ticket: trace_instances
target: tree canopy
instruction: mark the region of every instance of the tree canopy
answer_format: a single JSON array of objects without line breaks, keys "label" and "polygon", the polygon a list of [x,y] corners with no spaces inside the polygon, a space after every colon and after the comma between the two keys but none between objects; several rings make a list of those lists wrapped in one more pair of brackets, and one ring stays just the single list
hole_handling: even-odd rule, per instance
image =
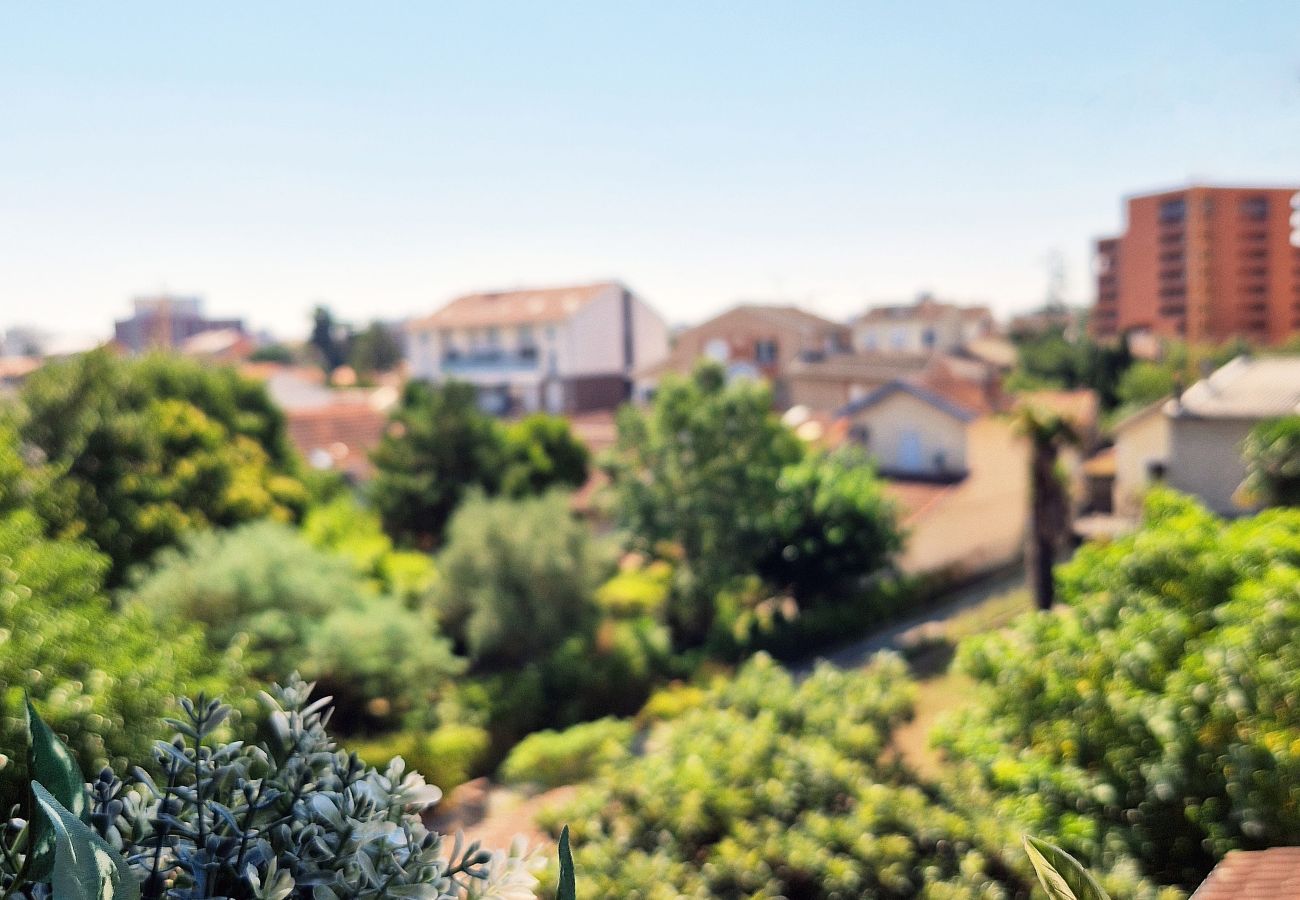
[{"label": "tree canopy", "polygon": [[211,526],[226,527],[266,517],[290,522],[302,514],[308,494],[298,476],[298,463],[289,444],[283,418],[261,386],[223,368],[205,368],[194,362],[161,355],[123,361],[102,350],[39,369],[27,382],[21,394],[20,438],[40,455],[50,472],[40,507],[54,535],[88,539],[110,558],[109,584],[121,583],[131,567],[147,561],[158,549],[176,544],[188,531]]}]

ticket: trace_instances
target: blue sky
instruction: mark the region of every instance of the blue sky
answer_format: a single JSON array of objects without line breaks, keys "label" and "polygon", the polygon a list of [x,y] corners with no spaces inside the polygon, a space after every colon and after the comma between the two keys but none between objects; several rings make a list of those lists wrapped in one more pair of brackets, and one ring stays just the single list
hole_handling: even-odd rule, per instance
[{"label": "blue sky", "polygon": [[354,320],[426,312],[462,290],[621,277],[676,321],[694,321],[739,299],[786,300],[837,316],[926,290],[1011,311],[1042,299],[1051,252],[1064,254],[1071,299],[1090,300],[1089,241],[1120,226],[1123,194],[1198,180],[1300,182],[1300,3],[1001,3],[404,3],[0,3],[0,326],[24,321],[59,329],[105,332],[135,294],[165,288],[205,296],[211,313],[246,315],[254,324],[302,333],[310,305],[322,300]]}]

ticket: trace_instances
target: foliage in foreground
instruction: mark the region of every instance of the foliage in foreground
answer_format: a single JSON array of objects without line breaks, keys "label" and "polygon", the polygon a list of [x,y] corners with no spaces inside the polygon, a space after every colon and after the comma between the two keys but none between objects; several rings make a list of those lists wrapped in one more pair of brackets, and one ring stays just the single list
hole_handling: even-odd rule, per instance
[{"label": "foliage in foreground", "polygon": [[1058,574],[1063,607],[1057,614],[1025,616],[1012,633],[984,636],[962,645],[960,667],[986,684],[977,707],[955,717],[941,734],[941,745],[969,764],[962,777],[985,785],[997,812],[1092,862],[1135,857],[1148,875],[1164,883],[1195,885],[1227,851],[1300,843],[1300,650],[1294,637],[1300,627],[1300,510],[1272,510],[1249,519],[1223,522],[1188,498],[1161,492],[1150,499],[1144,528],[1109,545],[1084,547]]},{"label": "foliage in foreground", "polygon": [[858,897],[973,896],[986,887],[1024,894],[1028,887],[1025,872],[1013,869],[1001,851],[1014,837],[991,820],[974,823],[907,782],[904,773],[884,759],[890,730],[910,714],[910,689],[901,660],[882,656],[867,673],[843,673],[824,665],[800,684],[762,655],[745,666],[734,680],[713,687],[707,704],[659,726],[649,735],[644,756],[610,766],[568,806],[551,814],[553,824],[571,823],[578,871],[588,896],[645,898],[778,896],[810,898]]},{"label": "foliage in foreground", "polygon": [[[43,777],[33,791],[43,813],[4,832],[0,874],[6,897],[42,898],[40,855],[42,831],[52,827],[56,843],[55,895],[66,900],[104,897],[101,878],[117,887],[109,896],[189,900],[201,897],[262,900],[307,896],[320,900],[378,900],[385,897],[520,900],[532,894],[534,860],[517,847],[509,853],[480,851],[478,845],[446,847],[441,836],[425,828],[418,814],[441,796],[417,774],[407,774],[400,758],[380,772],[337,748],[326,731],[327,699],[309,703],[310,686],[299,681],[266,695],[265,741],[221,743],[217,737],[230,710],[215,702],[186,703],[174,739],[156,744],[156,765],[163,775],[155,780],[138,769],[127,783],[107,768],[83,791],[74,767],[52,782],[61,765],[47,757],[32,767]],[[87,836],[80,841],[108,866],[77,867],[67,855],[78,847],[67,837],[84,832],[87,823],[103,843]],[[32,747],[51,749],[37,734]]]},{"label": "foliage in foreground", "polygon": [[147,611],[132,603],[114,610],[103,588],[109,561],[86,543],[45,539],[39,520],[27,509],[0,514],[0,751],[12,761],[0,770],[0,802],[5,809],[25,792],[23,691],[40,704],[52,726],[66,737],[81,764],[87,768],[146,757],[153,738],[152,726],[175,702],[171,689],[220,691],[235,702],[245,695],[245,677],[238,649],[210,652],[197,628],[177,621],[156,625]]}]

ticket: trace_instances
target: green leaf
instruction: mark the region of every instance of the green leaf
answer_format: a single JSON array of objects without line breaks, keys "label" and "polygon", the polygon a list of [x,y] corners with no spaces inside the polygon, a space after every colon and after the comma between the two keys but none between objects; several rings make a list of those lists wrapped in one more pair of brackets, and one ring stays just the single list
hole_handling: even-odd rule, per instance
[{"label": "green leaf", "polygon": [[1056,846],[1025,834],[1023,841],[1025,850],[1044,890],[1052,900],[1109,900],[1108,895],[1094,878],[1070,855]]},{"label": "green leaf", "polygon": [[[88,821],[89,804],[83,776],[70,750],[52,731],[41,718],[28,697],[26,701],[26,723],[28,739],[27,759],[29,775],[33,782],[41,784],[64,808],[70,811],[81,821]],[[35,881],[46,881],[54,862],[55,837],[50,824],[44,816],[32,815],[32,857],[29,868],[29,876]]]},{"label": "green leaf", "polygon": [[557,893],[557,900],[576,900],[576,885],[573,861],[570,848],[569,829],[567,825],[563,827],[559,842],[559,861],[560,865],[559,882]]},{"label": "green leaf", "polygon": [[37,804],[52,828],[55,838],[55,856],[52,877],[53,900],[140,900],[139,886],[123,856],[114,850],[75,815],[66,808],[41,784],[32,781],[32,790]]}]

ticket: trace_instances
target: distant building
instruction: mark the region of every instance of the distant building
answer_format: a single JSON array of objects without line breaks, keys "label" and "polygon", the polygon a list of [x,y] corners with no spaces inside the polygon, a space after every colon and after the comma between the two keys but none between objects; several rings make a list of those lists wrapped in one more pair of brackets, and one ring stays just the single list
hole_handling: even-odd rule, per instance
[{"label": "distant building", "polygon": [[1091,333],[1098,337],[1115,337],[1135,329],[1195,343],[1221,343],[1236,336],[1261,344],[1277,344],[1300,331],[1300,186],[1264,188],[1194,186],[1182,189],[1128,198],[1125,233],[1096,241],[1097,301],[1090,319]]},{"label": "distant building", "polygon": [[881,474],[888,477],[952,481],[967,475],[967,426],[977,418],[978,413],[927,388],[904,381],[892,381],[842,408],[837,415],[849,422],[848,435],[850,441],[863,447],[875,458]]},{"label": "distant building", "polygon": [[668,352],[668,331],[665,322],[652,307],[619,282],[604,282],[580,286],[478,293],[456,298],[430,316],[409,322],[404,337],[410,377],[432,381],[460,380],[476,385],[484,409],[500,414],[544,410],[556,413],[612,409],[630,397],[633,370],[660,362]]},{"label": "distant building", "polygon": [[963,307],[938,301],[929,294],[922,294],[915,303],[908,305],[875,307],[852,321],[851,325],[853,350],[862,353],[923,353],[954,350],[973,340],[987,336],[994,331],[994,320],[988,308],[983,306]]},{"label": "distant building", "polygon": [[1247,474],[1241,446],[1253,425],[1270,418],[1300,414],[1300,355],[1256,358],[1237,357],[1178,396],[1135,413],[1115,426],[1115,512],[1131,515],[1139,510],[1142,493],[1154,482],[1163,481],[1178,490],[1197,496],[1211,509],[1223,515],[1244,512],[1238,491]]},{"label": "distant building", "polygon": [[1268,849],[1247,851],[1241,850],[1230,851],[1219,861],[1206,879],[1192,896],[1192,900],[1246,900],[1250,898],[1268,898],[1272,900],[1300,900],[1300,847],[1273,847]]},{"label": "distant building", "polygon": [[790,305],[741,304],[678,334],[667,357],[655,365],[639,368],[635,374],[637,397],[643,399],[651,395],[665,374],[688,375],[702,360],[710,360],[724,366],[731,377],[761,378],[771,383],[776,404],[785,408],[790,402],[787,378],[791,366],[799,362],[815,361],[849,352],[849,328]]},{"label": "distant building", "polygon": [[940,353],[860,353],[832,355],[821,359],[798,360],[791,364],[785,379],[790,405],[805,406],[812,410],[832,411],[854,401],[891,382],[900,381],[937,388],[950,397],[960,393],[967,404],[981,407],[994,406],[999,402],[1000,380],[998,367],[970,356]]},{"label": "distant building", "polygon": [[186,340],[206,331],[229,330],[245,333],[243,322],[238,319],[208,319],[204,316],[200,297],[160,296],[136,298],[133,302],[134,313],[131,317],[115,323],[115,342],[133,354],[153,349],[179,349]]},{"label": "distant building", "polygon": [[1007,326],[1007,334],[1014,338],[1036,337],[1055,331],[1059,332],[1069,340],[1074,340],[1081,336],[1087,317],[1087,310],[1060,304],[1049,304],[1034,310],[1013,316]]}]

